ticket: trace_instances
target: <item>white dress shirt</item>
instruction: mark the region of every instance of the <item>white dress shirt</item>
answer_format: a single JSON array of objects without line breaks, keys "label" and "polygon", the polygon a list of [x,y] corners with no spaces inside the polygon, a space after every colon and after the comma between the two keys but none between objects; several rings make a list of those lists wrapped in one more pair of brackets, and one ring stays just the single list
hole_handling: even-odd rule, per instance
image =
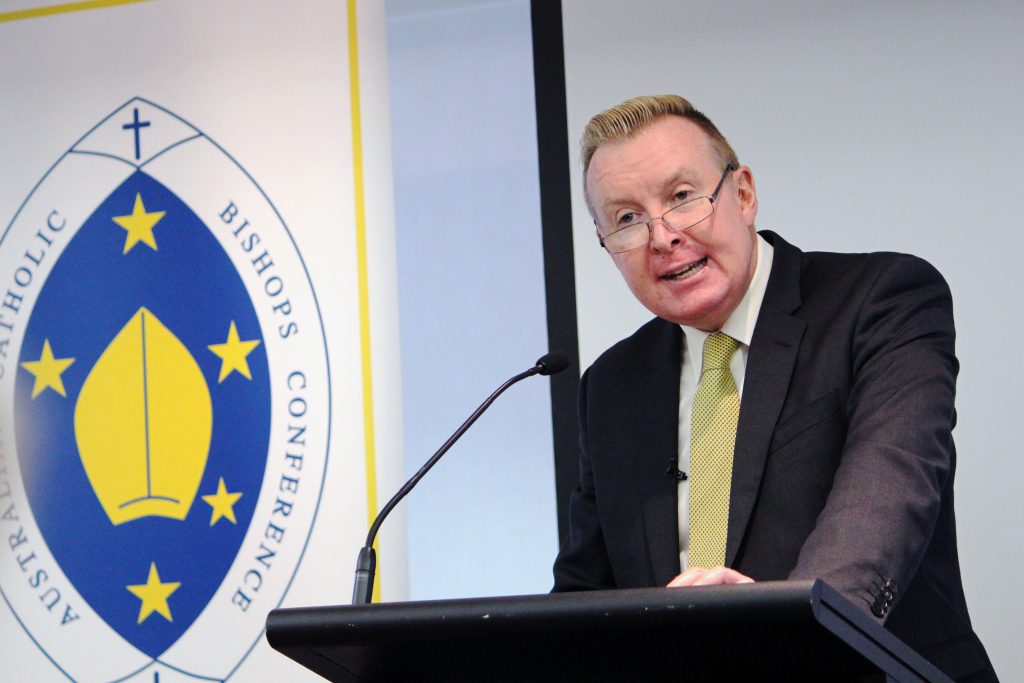
[{"label": "white dress shirt", "polygon": [[[687,567],[689,543],[689,510],[690,436],[692,408],[702,370],[704,341],[712,333],[681,325],[684,336],[681,368],[678,443],[678,468],[689,476],[678,484],[678,511],[680,566],[684,571]],[[741,343],[738,350],[731,359],[730,368],[739,392],[742,397],[746,363],[750,344],[766,289],[773,259],[773,247],[758,235],[756,242],[757,248],[755,272],[742,300],[719,330]]]}]

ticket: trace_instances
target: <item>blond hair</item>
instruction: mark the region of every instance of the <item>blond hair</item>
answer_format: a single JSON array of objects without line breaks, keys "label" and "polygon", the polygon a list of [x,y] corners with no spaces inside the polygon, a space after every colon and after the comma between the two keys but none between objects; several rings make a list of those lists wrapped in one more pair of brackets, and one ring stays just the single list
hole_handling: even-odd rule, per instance
[{"label": "blond hair", "polygon": [[597,114],[588,122],[580,141],[584,181],[592,158],[597,149],[606,144],[617,142],[633,136],[660,118],[668,116],[677,116],[691,121],[708,135],[712,149],[718,157],[723,168],[728,165],[739,168],[737,155],[728,142],[713,123],[687,100],[677,95],[637,96]]}]

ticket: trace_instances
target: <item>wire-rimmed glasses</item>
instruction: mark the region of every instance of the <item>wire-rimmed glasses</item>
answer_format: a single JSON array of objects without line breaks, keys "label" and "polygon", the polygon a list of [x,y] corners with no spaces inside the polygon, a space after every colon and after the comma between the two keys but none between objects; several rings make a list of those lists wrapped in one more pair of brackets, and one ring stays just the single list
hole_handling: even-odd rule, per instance
[{"label": "wire-rimmed glasses", "polygon": [[700,196],[686,200],[669,209],[660,217],[648,218],[642,213],[637,213],[639,220],[603,236],[598,232],[600,245],[612,254],[621,253],[645,246],[650,239],[654,221],[661,220],[666,227],[677,232],[682,232],[700,223],[710,217],[715,212],[715,203],[728,174],[736,169],[731,165],[727,165],[711,196]]}]

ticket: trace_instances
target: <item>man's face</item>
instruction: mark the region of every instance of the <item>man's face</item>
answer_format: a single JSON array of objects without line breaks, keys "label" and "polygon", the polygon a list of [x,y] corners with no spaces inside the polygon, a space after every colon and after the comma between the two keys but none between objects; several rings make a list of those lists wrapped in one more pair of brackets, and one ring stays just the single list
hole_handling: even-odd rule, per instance
[{"label": "man's face", "polygon": [[[756,261],[756,235],[753,224],[758,206],[751,169],[743,167],[727,175],[711,217],[681,233],[671,230],[660,220],[654,220],[648,245],[611,256],[634,295],[648,309],[665,320],[709,331],[718,330],[741,300],[755,271]],[[631,220],[620,221],[623,215],[641,213],[658,218],[684,198],[712,194],[723,170],[706,134],[694,123],[674,115],[659,119],[635,136],[596,149],[586,176],[588,197],[602,235]]]}]

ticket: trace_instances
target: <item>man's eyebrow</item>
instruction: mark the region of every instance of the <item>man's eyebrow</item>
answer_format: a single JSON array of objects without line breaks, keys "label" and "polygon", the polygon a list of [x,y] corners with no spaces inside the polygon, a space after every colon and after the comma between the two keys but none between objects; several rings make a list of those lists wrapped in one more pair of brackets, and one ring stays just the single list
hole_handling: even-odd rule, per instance
[{"label": "man's eyebrow", "polygon": [[624,197],[612,197],[608,198],[600,204],[600,209],[607,210],[616,207],[635,203],[635,200],[633,200],[628,197],[622,196]]},{"label": "man's eyebrow", "polygon": [[675,173],[667,179],[663,185],[662,189],[665,190],[682,182],[689,182],[696,185],[696,178],[700,175],[695,169],[683,166],[677,169]]}]

